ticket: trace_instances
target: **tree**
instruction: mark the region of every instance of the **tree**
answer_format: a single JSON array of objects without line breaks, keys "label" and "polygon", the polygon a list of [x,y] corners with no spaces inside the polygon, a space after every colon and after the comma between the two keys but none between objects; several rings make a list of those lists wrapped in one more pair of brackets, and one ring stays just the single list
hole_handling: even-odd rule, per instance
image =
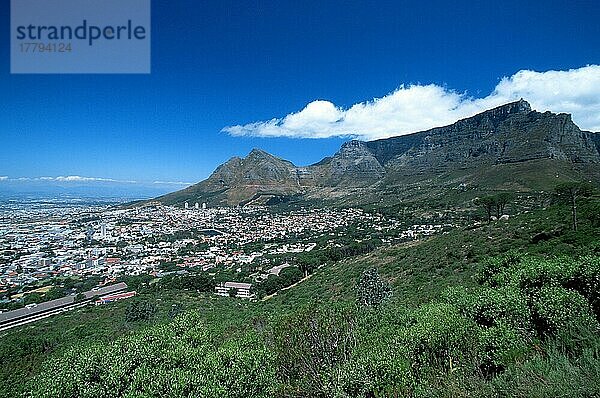
[{"label": "tree", "polygon": [[265,281],[260,284],[260,290],[266,295],[270,295],[276,292],[283,287],[284,287],[282,279],[278,275],[271,274]]},{"label": "tree", "polygon": [[504,192],[499,194],[494,197],[495,201],[496,211],[496,215],[498,219],[499,217],[503,215],[507,204],[513,199],[513,194],[508,192]]},{"label": "tree", "polygon": [[488,196],[484,197],[475,199],[475,204],[483,208],[486,214],[488,224],[490,223],[494,208],[496,207],[496,199],[492,196]]},{"label": "tree", "polygon": [[211,292],[214,290],[215,284],[211,277],[210,277],[205,274],[197,274],[191,275],[185,277],[181,277],[181,285],[183,288],[192,289],[202,292]]},{"label": "tree", "polygon": [[299,268],[295,267],[288,267],[280,270],[279,276],[282,280],[283,287],[286,287],[298,282],[304,277],[303,272]]},{"label": "tree", "polygon": [[298,256],[298,267],[303,273],[305,277],[314,271],[319,265],[319,259],[309,253],[310,254],[305,254]]},{"label": "tree", "polygon": [[556,193],[559,199],[570,204],[571,208],[572,228],[575,231],[577,231],[577,200],[581,197],[589,196],[592,193],[593,189],[590,184],[582,182],[569,182],[558,185],[555,189]]},{"label": "tree", "polygon": [[26,295],[24,299],[24,303],[25,305],[32,304],[37,304],[44,301],[41,295],[42,294],[35,292],[37,293],[31,293]]},{"label": "tree", "polygon": [[377,306],[389,299],[392,295],[392,289],[389,283],[380,276],[375,268],[369,268],[363,272],[361,277],[357,285],[357,300],[361,305],[368,306]]},{"label": "tree", "polygon": [[62,288],[54,286],[49,291],[45,293],[44,298],[45,301],[48,301],[64,297],[65,296],[65,292]]}]

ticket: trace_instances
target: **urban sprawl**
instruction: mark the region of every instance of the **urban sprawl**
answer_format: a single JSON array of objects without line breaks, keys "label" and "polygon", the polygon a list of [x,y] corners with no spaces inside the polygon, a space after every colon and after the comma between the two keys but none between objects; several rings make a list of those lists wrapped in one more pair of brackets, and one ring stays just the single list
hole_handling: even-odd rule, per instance
[{"label": "urban sprawl", "polygon": [[138,207],[111,206],[104,204],[86,204],[64,205],[51,201],[36,203],[6,202],[0,206],[0,299],[2,303],[19,302],[29,293],[52,288],[46,281],[58,281],[68,278],[84,279],[94,277],[100,279],[99,286],[114,283],[122,276],[149,275],[159,278],[172,273],[202,272],[212,276],[222,271],[231,275],[231,280],[216,287],[215,294],[227,295],[230,289],[237,289],[237,297],[253,297],[251,287],[287,267],[295,266],[289,258],[313,251],[343,246],[350,236],[356,243],[376,236],[382,244],[416,239],[439,232],[451,226],[439,224],[406,225],[396,219],[354,208],[298,208],[284,212],[274,212],[267,207],[258,206],[209,208],[204,204],[195,203],[177,207],[156,204]]}]

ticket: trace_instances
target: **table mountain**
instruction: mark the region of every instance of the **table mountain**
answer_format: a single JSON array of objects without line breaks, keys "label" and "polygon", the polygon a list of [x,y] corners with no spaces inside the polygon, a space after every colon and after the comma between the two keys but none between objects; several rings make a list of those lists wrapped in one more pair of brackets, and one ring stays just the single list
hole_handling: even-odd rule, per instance
[{"label": "table mountain", "polygon": [[522,180],[516,188],[527,189],[528,184],[550,189],[546,176],[538,178],[538,171],[576,179],[581,174],[600,182],[600,134],[582,131],[573,122],[570,115],[533,111],[526,101],[520,100],[481,113],[448,126],[396,137],[366,142],[355,140],[344,143],[336,154],[310,166],[300,167],[256,148],[245,158],[234,157],[216,169],[209,178],[184,190],[157,198],[163,203],[180,204],[186,201],[235,205],[295,195],[325,199],[333,195],[351,197],[359,192],[381,193],[391,186],[401,186],[418,181],[431,181],[435,179],[437,183],[475,182],[493,187],[508,183],[517,176]]}]

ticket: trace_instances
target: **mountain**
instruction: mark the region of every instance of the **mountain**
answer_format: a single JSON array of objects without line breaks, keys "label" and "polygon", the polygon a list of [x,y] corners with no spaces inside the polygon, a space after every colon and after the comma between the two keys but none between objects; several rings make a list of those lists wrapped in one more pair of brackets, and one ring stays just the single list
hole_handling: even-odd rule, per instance
[{"label": "mountain", "polygon": [[206,180],[180,191],[158,198],[163,202],[173,204],[181,204],[186,201],[203,203],[238,204],[263,195],[270,196],[286,195],[298,192],[300,188],[298,177],[298,168],[290,162],[279,158],[259,149],[253,149],[246,158],[234,157],[218,167]]},{"label": "mountain", "polygon": [[520,100],[481,113],[446,126],[406,135],[366,142],[355,140],[344,143],[338,152],[313,165],[301,167],[255,148],[246,158],[235,157],[218,167],[209,178],[184,190],[160,197],[159,201],[168,204],[181,204],[185,201],[232,205],[278,200],[295,195],[315,199],[341,199],[352,202],[381,201],[386,194],[417,188],[445,187],[462,184],[482,185],[490,189],[550,189],[557,181],[584,177],[600,182],[600,134],[580,130],[568,114],[541,113],[533,110],[528,102]]}]

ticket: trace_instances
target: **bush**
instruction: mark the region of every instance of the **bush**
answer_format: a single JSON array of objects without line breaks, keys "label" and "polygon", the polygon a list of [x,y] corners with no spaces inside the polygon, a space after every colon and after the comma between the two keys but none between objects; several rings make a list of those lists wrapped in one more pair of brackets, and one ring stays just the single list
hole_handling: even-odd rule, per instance
[{"label": "bush", "polygon": [[479,335],[480,367],[485,375],[496,374],[503,371],[510,365],[524,360],[530,351],[528,339],[523,336],[522,332],[516,330],[502,322],[487,328],[482,328]]},{"label": "bush", "polygon": [[[338,396],[359,397],[383,397],[410,396],[410,392],[414,389],[417,381],[412,366],[412,361],[406,348],[397,339],[383,341],[372,341],[357,350],[349,361],[345,363],[339,371],[339,384]],[[341,392],[346,395],[339,394]]]},{"label": "bush", "polygon": [[600,327],[591,309],[590,305],[582,295],[576,292],[560,287],[543,287],[534,297],[533,305],[534,311],[534,324],[539,334],[543,336],[569,333],[570,329],[581,329],[586,330],[599,331]]},{"label": "bush", "polygon": [[475,321],[480,325],[485,327],[494,326],[501,322],[519,330],[526,330],[530,329],[531,323],[531,312],[528,305],[527,299],[517,288],[510,286],[497,288],[481,288],[477,290],[469,291],[464,288],[450,288],[445,291],[442,296],[444,301],[455,306],[463,315]]},{"label": "bush", "polygon": [[413,360],[410,355],[410,349],[406,344],[406,340],[400,337],[407,334],[399,331],[409,328],[414,321],[411,311],[400,307],[386,306],[384,307],[371,307],[363,308],[358,312],[359,330],[358,344],[349,361],[345,363],[339,371],[340,389],[346,395],[352,397],[380,397],[409,396],[416,383],[416,376],[412,366]]},{"label": "bush", "polygon": [[260,339],[250,337],[245,339],[229,341],[208,356],[206,374],[208,375],[206,397],[220,397],[243,398],[248,397],[269,398],[274,396],[276,388],[276,375],[274,365],[274,359],[272,353],[266,349]]},{"label": "bush", "polygon": [[313,397],[328,396],[336,382],[332,377],[335,368],[348,361],[357,343],[356,313],[351,307],[332,305],[328,305],[318,308],[312,306],[304,308],[296,313],[281,320],[274,328],[273,343],[278,373],[287,385],[287,394],[300,397],[308,396]]},{"label": "bush", "polygon": [[597,377],[600,373],[600,359],[598,355],[600,347],[596,346],[586,350],[577,358],[573,358],[569,355],[552,347],[545,347],[545,354],[535,356],[526,362],[513,365],[502,374],[490,381],[491,389],[500,397],[520,398],[539,397],[558,397],[581,398],[596,397],[600,396],[600,384]]},{"label": "bush", "polygon": [[493,277],[520,263],[523,257],[518,251],[509,251],[504,256],[500,256],[487,259],[483,262],[480,270],[476,276],[478,283],[485,285],[495,286],[498,282],[493,279]]},{"label": "bush", "polygon": [[406,329],[401,337],[405,345],[410,348],[410,356],[418,368],[425,370],[430,367],[440,368],[450,371],[460,366],[468,366],[472,365],[477,353],[477,325],[472,321],[462,316],[453,305],[441,303],[422,305],[415,311],[412,325]]},{"label": "bush", "polygon": [[147,321],[153,319],[157,311],[157,307],[155,304],[148,301],[133,301],[127,306],[125,314],[125,322]]},{"label": "bush", "polygon": [[364,271],[356,287],[358,303],[364,306],[377,306],[388,300],[392,295],[392,290],[390,284],[381,278],[375,268],[371,268]]},{"label": "bush", "polygon": [[260,340],[249,336],[245,339],[229,342],[219,347],[212,345],[208,331],[198,320],[197,316],[187,314],[178,318],[168,325],[158,325],[117,340],[107,345],[97,344],[71,349],[58,358],[45,363],[43,372],[28,384],[29,397],[79,397],[83,398],[151,396],[170,397],[217,397],[235,398],[248,396],[262,398],[272,397],[275,391],[275,375],[272,358]]}]

